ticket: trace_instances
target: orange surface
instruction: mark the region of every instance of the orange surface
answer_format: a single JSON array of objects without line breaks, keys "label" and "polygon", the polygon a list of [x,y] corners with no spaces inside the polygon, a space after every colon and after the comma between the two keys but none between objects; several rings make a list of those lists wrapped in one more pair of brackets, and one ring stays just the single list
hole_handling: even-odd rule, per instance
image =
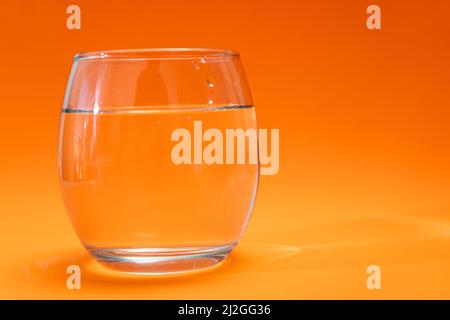
[{"label": "orange surface", "polygon": [[[382,30],[370,31],[365,26],[367,1],[202,1],[21,1],[3,1],[0,15],[1,67],[0,186],[0,298],[7,298],[304,298],[450,298],[450,62],[448,1],[374,1],[382,9]],[[254,214],[242,242],[222,266],[205,273],[182,277],[144,279],[118,276],[101,268],[87,256],[77,239],[62,204],[57,177],[57,140],[60,109],[73,53],[83,51],[142,47],[220,47],[240,50],[252,90],[260,128],[280,128],[280,172],[275,176],[262,176]],[[66,6],[75,2],[81,6],[82,30],[66,30]],[[70,264],[80,264],[82,271],[81,290],[67,290],[65,268]],[[369,264],[378,264],[382,271],[382,290],[366,289],[366,269]]]}]

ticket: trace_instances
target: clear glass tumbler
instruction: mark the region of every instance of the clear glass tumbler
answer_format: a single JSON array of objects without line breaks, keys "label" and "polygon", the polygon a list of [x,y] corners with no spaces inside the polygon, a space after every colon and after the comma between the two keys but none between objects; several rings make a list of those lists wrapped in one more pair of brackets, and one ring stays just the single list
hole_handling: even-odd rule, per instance
[{"label": "clear glass tumbler", "polygon": [[210,267],[222,261],[238,243],[245,229],[253,208],[258,185],[259,167],[255,113],[247,80],[238,53],[230,50],[202,49],[146,49],[142,50],[119,50],[83,53],[75,55],[68,82],[61,116],[59,152],[60,183],[64,202],[74,228],[83,245],[98,262],[112,269],[128,273],[161,274],[192,271]]}]

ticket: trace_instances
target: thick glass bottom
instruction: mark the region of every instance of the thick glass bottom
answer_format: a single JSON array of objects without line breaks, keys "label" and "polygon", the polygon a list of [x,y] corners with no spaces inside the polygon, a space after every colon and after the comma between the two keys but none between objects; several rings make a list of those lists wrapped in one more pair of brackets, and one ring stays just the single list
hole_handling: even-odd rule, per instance
[{"label": "thick glass bottom", "polygon": [[104,266],[113,270],[126,273],[146,275],[166,275],[198,271],[210,268],[216,265],[225,259],[236,244],[229,244],[220,246],[191,247],[185,248],[100,248],[89,246],[85,247],[95,259]]}]

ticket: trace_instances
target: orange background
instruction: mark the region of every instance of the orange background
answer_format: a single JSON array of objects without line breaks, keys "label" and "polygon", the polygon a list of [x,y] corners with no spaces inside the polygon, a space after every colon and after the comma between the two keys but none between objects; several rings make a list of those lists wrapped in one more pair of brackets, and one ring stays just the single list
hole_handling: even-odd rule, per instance
[{"label": "orange background", "polygon": [[[146,298],[151,299],[244,298],[450,298],[450,30],[448,1],[312,1],[290,0],[267,1],[217,0],[167,1],[3,1],[0,11],[1,73],[0,178],[0,298]],[[280,170],[277,176],[262,176],[254,214],[242,242],[228,260],[217,269],[190,276],[146,279],[120,276],[102,269],[86,255],[70,225],[60,198],[57,171],[57,149],[59,116],[72,56],[81,51],[146,47],[205,47],[232,48],[240,51],[253,93],[260,128],[280,128]],[[65,285],[65,267],[74,263],[82,266],[82,290],[69,291]],[[382,30],[366,29],[366,7],[374,2],[382,9]],[[380,265],[382,272],[382,290],[366,289],[366,267],[371,264]],[[81,6],[81,30],[66,30],[66,11],[70,3]]]}]

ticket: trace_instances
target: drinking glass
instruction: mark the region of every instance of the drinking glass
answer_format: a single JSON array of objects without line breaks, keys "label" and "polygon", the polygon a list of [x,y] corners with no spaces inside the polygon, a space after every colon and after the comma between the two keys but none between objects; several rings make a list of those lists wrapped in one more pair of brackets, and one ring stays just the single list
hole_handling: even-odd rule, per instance
[{"label": "drinking glass", "polygon": [[74,58],[65,94],[60,123],[59,162],[60,182],[63,200],[74,229],[82,244],[96,260],[107,267],[121,272],[145,274],[160,274],[186,272],[212,267],[225,259],[241,238],[252,212],[258,185],[259,167],[255,113],[249,88],[239,55],[236,51],[217,49],[145,49],[141,50],[113,50],[77,54]]}]

